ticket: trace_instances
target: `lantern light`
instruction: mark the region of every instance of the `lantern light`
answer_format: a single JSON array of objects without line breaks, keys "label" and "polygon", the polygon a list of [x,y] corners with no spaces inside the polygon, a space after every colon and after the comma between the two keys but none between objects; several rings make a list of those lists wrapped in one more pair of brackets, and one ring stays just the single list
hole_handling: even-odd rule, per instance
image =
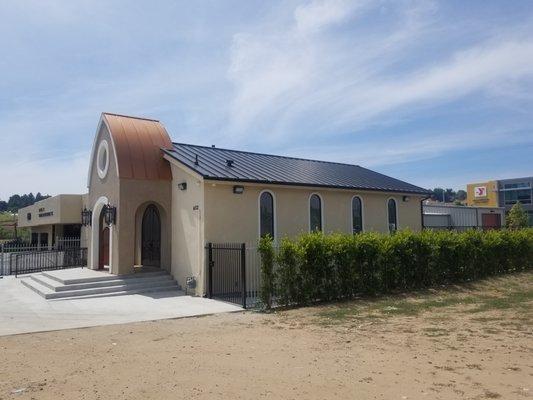
[{"label": "lantern light", "polygon": [[92,212],[91,210],[87,210],[85,206],[81,213],[81,218],[83,227],[84,226],[90,226],[92,223]]},{"label": "lantern light", "polygon": [[105,222],[108,226],[112,225],[116,223],[116,207],[112,206],[108,203],[105,207],[104,216]]}]

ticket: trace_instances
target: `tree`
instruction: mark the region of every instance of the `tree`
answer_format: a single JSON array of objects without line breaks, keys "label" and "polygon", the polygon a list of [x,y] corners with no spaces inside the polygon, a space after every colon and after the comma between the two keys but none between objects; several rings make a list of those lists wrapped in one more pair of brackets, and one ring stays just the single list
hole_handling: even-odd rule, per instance
[{"label": "tree", "polygon": [[[8,211],[15,213],[21,208],[26,207],[32,205],[37,201],[51,197],[48,195],[43,195],[39,192],[35,196],[30,192],[29,194],[25,194],[19,195],[20,194],[15,194],[9,197],[7,203],[5,202],[0,201],[0,211]],[[7,208],[4,210],[6,204],[7,204]]]},{"label": "tree", "polygon": [[506,223],[508,228],[512,229],[516,229],[525,228],[528,226],[528,216],[521,203],[517,202],[512,207],[508,214]]},{"label": "tree", "polygon": [[432,194],[431,196],[432,200],[440,202],[444,202],[449,203],[453,202],[456,198],[456,193],[453,189],[449,188],[445,189],[441,188],[435,188],[432,190]]},{"label": "tree", "polygon": [[465,190],[458,190],[456,194],[456,200],[463,201],[465,201],[467,197],[467,194]]}]

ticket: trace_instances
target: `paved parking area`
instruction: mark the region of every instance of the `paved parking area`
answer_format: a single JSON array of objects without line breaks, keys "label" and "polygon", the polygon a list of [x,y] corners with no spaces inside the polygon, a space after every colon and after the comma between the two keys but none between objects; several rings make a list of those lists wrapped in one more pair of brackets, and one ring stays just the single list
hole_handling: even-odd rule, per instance
[{"label": "paved parking area", "polygon": [[178,291],[159,292],[95,298],[46,300],[28,288],[22,285],[19,278],[8,276],[0,280],[0,336],[6,335],[94,326],[195,316],[227,312],[242,311],[240,307],[230,304],[214,300],[190,296]]}]

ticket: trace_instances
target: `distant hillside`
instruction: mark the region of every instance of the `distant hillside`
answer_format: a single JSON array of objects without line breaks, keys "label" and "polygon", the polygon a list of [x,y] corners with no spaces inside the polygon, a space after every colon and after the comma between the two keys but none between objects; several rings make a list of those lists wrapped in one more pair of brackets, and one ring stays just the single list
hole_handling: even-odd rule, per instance
[{"label": "distant hillside", "polygon": [[[12,213],[8,212],[0,212],[0,242],[6,240],[10,240],[15,238],[15,231],[16,215]],[[17,236],[24,240],[28,240],[29,236],[29,230],[26,228],[20,229],[20,227],[17,231]]]}]

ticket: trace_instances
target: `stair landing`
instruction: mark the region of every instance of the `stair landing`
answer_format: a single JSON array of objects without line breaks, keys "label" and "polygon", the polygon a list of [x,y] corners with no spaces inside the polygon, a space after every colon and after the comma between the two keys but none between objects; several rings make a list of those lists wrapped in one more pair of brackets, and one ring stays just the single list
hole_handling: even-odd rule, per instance
[{"label": "stair landing", "polygon": [[162,291],[176,290],[176,294],[180,294],[176,281],[164,270],[149,272],[142,272],[125,275],[113,275],[106,272],[82,268],[69,269],[43,272],[32,274],[28,277],[21,280],[22,284],[34,291],[46,299],[74,298],[112,296]]}]

